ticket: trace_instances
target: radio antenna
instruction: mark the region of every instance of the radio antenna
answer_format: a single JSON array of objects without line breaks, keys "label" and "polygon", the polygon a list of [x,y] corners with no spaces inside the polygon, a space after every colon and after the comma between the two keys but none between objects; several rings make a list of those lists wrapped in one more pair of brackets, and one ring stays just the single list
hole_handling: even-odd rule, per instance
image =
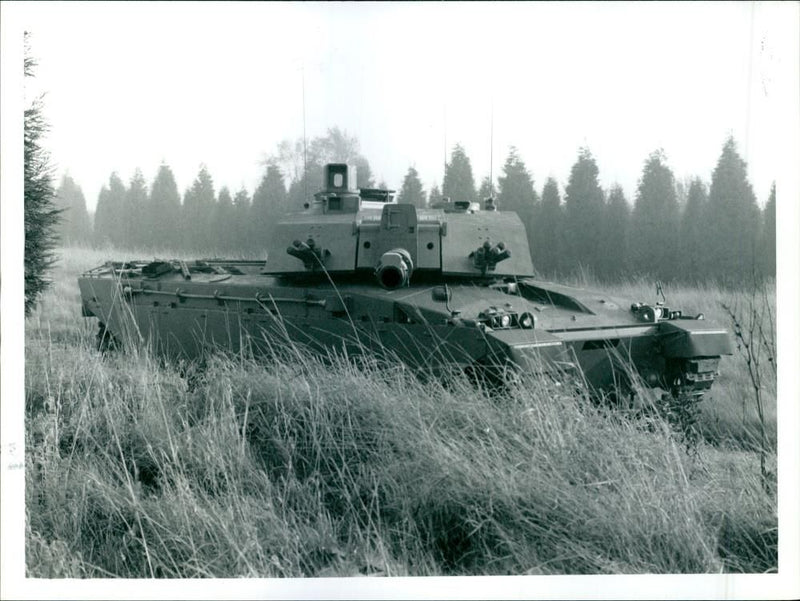
[{"label": "radio antenna", "polygon": [[442,195],[443,197],[447,196],[445,188],[446,177],[447,171],[447,120],[446,103],[443,107],[444,136],[444,146],[443,150],[444,162],[443,160],[444,169],[442,187]]},{"label": "radio antenna", "polygon": [[304,202],[308,202],[308,185],[307,162],[307,148],[306,125],[305,85],[304,70],[304,62],[303,62],[301,71],[302,75],[302,98],[303,120],[303,154],[304,162],[303,169],[304,191]]},{"label": "radio antenna", "polygon": [[489,187],[489,191],[490,197],[494,197],[493,167],[493,98],[490,105],[490,170]]}]

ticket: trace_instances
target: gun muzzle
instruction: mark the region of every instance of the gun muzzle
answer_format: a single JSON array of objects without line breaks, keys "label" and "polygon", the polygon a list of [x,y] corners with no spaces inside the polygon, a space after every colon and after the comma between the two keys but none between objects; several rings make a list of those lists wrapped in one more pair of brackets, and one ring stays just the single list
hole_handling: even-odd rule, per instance
[{"label": "gun muzzle", "polygon": [[386,252],[382,255],[375,269],[375,274],[381,286],[387,289],[394,289],[408,285],[413,269],[413,264],[410,255],[407,250],[401,248],[397,248]]}]

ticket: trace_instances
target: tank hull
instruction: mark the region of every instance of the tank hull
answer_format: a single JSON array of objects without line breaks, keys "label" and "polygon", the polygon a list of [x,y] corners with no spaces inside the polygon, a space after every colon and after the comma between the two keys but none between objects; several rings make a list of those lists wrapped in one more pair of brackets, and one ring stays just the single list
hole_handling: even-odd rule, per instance
[{"label": "tank hull", "polygon": [[[707,320],[682,318],[645,323],[630,308],[631,304],[598,292],[575,289],[530,278],[476,281],[457,277],[418,278],[409,285],[391,290],[376,286],[372,279],[359,276],[333,281],[324,275],[290,278],[261,274],[258,264],[252,262],[220,261],[199,263],[190,268],[178,261],[110,263],[84,273],[79,279],[84,315],[98,317],[102,329],[118,340],[150,345],[157,353],[170,357],[192,359],[214,351],[266,353],[304,347],[318,353],[338,353],[353,357],[367,354],[435,373],[476,369],[498,374],[509,370],[540,374],[580,373],[593,388],[611,389],[627,369],[633,368],[648,385],[668,388],[679,382],[698,390],[708,389],[715,376],[719,357],[732,352],[728,333]],[[524,327],[526,316],[531,316],[531,327]]]}]

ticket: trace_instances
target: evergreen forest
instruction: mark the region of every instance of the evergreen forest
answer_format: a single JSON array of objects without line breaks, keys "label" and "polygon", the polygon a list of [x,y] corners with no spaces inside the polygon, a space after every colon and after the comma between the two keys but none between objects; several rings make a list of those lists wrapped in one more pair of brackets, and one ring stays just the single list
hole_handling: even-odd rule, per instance
[{"label": "evergreen forest", "polygon": [[[775,184],[763,208],[759,206],[734,138],[726,139],[709,182],[697,177],[676,177],[663,150],[655,150],[643,163],[634,198],[628,198],[617,183],[604,190],[600,183],[600,166],[589,148],[579,148],[566,183],[548,177],[540,189],[517,149],[511,146],[496,182],[485,176],[477,187],[467,150],[456,144],[445,167],[441,187],[435,182],[427,193],[416,169],[410,166],[402,182],[395,186],[397,200],[425,208],[445,197],[454,200],[483,201],[491,195],[500,209],[515,211],[526,225],[534,264],[539,277],[588,277],[609,283],[639,277],[691,283],[709,281],[732,286],[758,278],[774,277],[776,265]],[[359,188],[376,186],[368,161],[360,152],[359,140],[334,127],[323,136],[312,139],[304,150],[302,140],[282,142],[265,163],[262,178],[254,190],[217,188],[207,166],[201,165],[192,184],[181,194],[170,166],[161,164],[153,181],[148,183],[138,168],[127,182],[115,171],[99,193],[93,218],[89,215],[81,187],[67,174],[56,189],[56,204],[62,212],[59,235],[64,244],[100,247],[113,246],[156,253],[173,251],[259,258],[277,220],[286,212],[298,210],[321,188],[322,165],[336,160],[357,165]]]}]

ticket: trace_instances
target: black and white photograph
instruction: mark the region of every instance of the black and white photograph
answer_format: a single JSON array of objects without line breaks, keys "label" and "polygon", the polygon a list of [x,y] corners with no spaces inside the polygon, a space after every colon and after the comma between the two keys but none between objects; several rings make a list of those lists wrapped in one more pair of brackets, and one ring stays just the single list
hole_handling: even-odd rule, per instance
[{"label": "black and white photograph", "polygon": [[132,598],[784,599],[800,597],[800,352],[800,2],[36,2],[4,1],[0,7],[2,140],[0,340],[2,529],[0,596],[5,599]]}]

